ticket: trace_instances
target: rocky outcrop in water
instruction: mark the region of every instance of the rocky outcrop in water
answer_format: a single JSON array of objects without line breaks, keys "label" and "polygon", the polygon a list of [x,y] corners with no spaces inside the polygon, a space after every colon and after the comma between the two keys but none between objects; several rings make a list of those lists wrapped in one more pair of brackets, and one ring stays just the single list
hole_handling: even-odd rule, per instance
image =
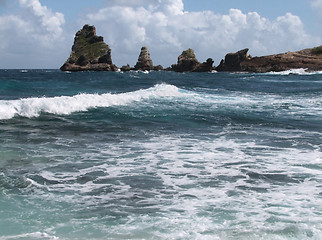
[{"label": "rocky outcrop in water", "polygon": [[251,59],[251,57],[248,53],[249,49],[247,48],[234,53],[229,53],[226,55],[224,60],[221,60],[220,65],[217,67],[216,68],[217,71],[224,71],[228,72],[235,71],[242,71],[242,66],[240,65],[246,61]]},{"label": "rocky outcrop in water", "polygon": [[178,61],[177,64],[173,64],[168,70],[178,72],[211,72],[213,67],[213,61],[210,57],[205,63],[200,63],[197,59],[195,55],[194,50],[189,48],[188,50],[182,52],[182,54],[178,57]]},{"label": "rocky outcrop in water", "polygon": [[141,48],[141,51],[137,62],[135,66],[134,67],[135,70],[143,70],[141,71],[149,70],[153,70],[153,63],[151,58],[150,55],[148,48],[144,46],[144,47]]},{"label": "rocky outcrop in water", "polygon": [[153,70],[158,71],[163,70],[163,68],[161,65],[155,66],[153,66],[153,62],[150,56],[150,54],[148,49],[145,45],[144,47],[142,47],[139,55],[138,60],[134,68],[131,68],[129,64],[125,65],[121,67],[121,71],[125,72],[133,70],[136,71],[149,71]]},{"label": "rocky outcrop in water", "polygon": [[199,64],[200,64],[195,55],[194,50],[193,50],[189,48],[188,50],[184,51],[183,51],[181,55],[179,55],[177,64],[173,64],[171,67],[171,70],[177,72],[191,72],[195,69],[196,69]]},{"label": "rocky outcrop in water", "polygon": [[213,65],[214,62],[212,58],[209,58],[205,61],[207,62],[204,62],[198,65],[197,68],[194,69],[193,72],[210,72],[214,70]]},{"label": "rocky outcrop in water", "polygon": [[148,71],[155,70],[163,70],[163,68],[161,65],[155,66],[153,66],[153,64],[152,60],[150,56],[150,53],[147,47],[145,46],[141,48],[140,54],[138,58],[138,60],[135,66],[134,65],[134,70]]},{"label": "rocky outcrop in water", "polygon": [[278,54],[259,57],[251,57],[248,53],[248,49],[241,50],[235,53],[230,53],[226,55],[224,60],[222,60],[220,64],[216,69],[217,71],[238,72],[250,72],[259,73],[270,72],[275,71],[276,72],[302,68],[308,71],[317,71],[322,70],[322,46],[320,47],[305,49],[300,51],[294,52],[290,52]]},{"label": "rocky outcrop in water", "polygon": [[60,69],[63,71],[117,71],[118,69],[112,62],[111,54],[111,50],[109,46],[105,43],[103,37],[96,35],[96,28],[93,26],[85,25],[82,29],[77,32],[75,37],[74,42],[70,56],[64,64]]},{"label": "rocky outcrop in water", "polygon": [[[322,71],[322,46],[314,48],[306,49],[295,52],[291,52],[259,57],[251,57],[248,53],[249,49],[246,48],[235,53],[228,53],[225,57],[215,69],[220,72],[224,71],[229,72],[252,72],[259,73],[275,71],[286,71],[286,70],[302,68],[308,71]],[[70,56],[60,69],[63,71],[116,71],[120,70],[112,63],[111,49],[104,41],[103,36],[97,36],[95,26],[84,25],[84,27],[76,33]],[[210,57],[206,62],[200,63],[195,56],[194,50],[188,49],[181,54],[178,58],[178,62],[165,70],[179,72],[211,72],[213,69],[213,61]],[[121,71],[139,70],[143,71],[158,70],[163,70],[162,65],[154,66],[147,47],[142,47],[137,63],[133,69],[128,65],[122,67]]]}]

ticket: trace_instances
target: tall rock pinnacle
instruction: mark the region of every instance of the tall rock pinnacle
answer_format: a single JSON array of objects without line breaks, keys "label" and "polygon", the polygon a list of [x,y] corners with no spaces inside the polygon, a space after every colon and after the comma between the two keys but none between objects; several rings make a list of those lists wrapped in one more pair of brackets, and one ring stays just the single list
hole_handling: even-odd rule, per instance
[{"label": "tall rock pinnacle", "polygon": [[117,67],[112,63],[111,52],[110,48],[104,41],[103,36],[96,36],[96,28],[93,26],[86,25],[76,33],[70,56],[64,64],[60,69],[63,71],[118,71]]},{"label": "tall rock pinnacle", "polygon": [[148,48],[144,46],[144,47],[141,48],[141,51],[137,62],[135,66],[134,67],[135,70],[141,70],[143,71],[148,70],[152,70],[153,68],[153,63],[151,58],[150,55]]}]

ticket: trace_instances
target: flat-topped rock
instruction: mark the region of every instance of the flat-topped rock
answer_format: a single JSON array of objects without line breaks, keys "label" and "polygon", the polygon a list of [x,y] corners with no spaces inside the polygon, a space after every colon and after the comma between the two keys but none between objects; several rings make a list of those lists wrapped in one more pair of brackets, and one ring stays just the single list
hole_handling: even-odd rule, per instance
[{"label": "flat-topped rock", "polygon": [[111,54],[111,50],[109,46],[105,43],[103,37],[96,35],[96,28],[93,26],[85,25],[82,29],[77,32],[74,39],[74,44],[73,44],[71,53],[68,59],[60,69],[63,71],[117,71],[118,69],[112,62]]},{"label": "flat-topped rock", "polygon": [[322,45],[321,47],[311,48],[295,52],[289,52],[259,57],[251,57],[248,53],[248,49],[241,50],[235,53],[230,53],[226,55],[224,60],[222,60],[220,64],[216,69],[218,71],[225,71],[229,72],[233,71],[240,72],[252,72],[259,73],[270,72],[275,71],[276,72],[302,68],[308,71],[317,71],[322,70]]}]

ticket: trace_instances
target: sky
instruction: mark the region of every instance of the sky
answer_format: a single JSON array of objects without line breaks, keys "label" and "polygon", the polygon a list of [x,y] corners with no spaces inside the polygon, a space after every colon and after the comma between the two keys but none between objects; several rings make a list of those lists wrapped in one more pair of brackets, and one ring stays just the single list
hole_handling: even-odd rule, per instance
[{"label": "sky", "polygon": [[134,66],[138,58],[141,47],[148,46],[154,65],[162,64],[165,68],[177,62],[178,57],[185,49],[193,48],[199,61],[203,62],[210,57],[214,59],[216,66],[228,52],[234,52],[249,47],[251,56],[259,56],[314,47],[322,44],[322,0],[211,0],[66,0],[0,0],[0,69],[22,69],[26,68],[43,69],[57,69],[64,63],[69,56],[76,32],[85,24],[95,25],[97,34],[103,36],[105,41],[112,48],[112,61],[119,67],[128,64]]}]

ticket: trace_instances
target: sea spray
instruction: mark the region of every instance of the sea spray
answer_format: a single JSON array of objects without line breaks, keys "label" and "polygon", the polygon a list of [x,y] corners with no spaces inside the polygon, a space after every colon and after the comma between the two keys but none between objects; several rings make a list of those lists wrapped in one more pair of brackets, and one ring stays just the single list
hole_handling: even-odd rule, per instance
[{"label": "sea spray", "polygon": [[54,114],[67,115],[75,112],[86,111],[92,108],[116,106],[120,106],[152,98],[173,97],[180,95],[178,88],[172,85],[160,84],[145,90],[140,90],[133,92],[117,94],[112,94],[108,93],[104,94],[86,94],[84,93],[73,96],[64,96],[45,98],[47,97],[35,98],[31,98],[16,100],[0,100],[0,119],[9,119],[18,116],[30,118],[33,117],[38,117],[42,112],[47,113]]}]

